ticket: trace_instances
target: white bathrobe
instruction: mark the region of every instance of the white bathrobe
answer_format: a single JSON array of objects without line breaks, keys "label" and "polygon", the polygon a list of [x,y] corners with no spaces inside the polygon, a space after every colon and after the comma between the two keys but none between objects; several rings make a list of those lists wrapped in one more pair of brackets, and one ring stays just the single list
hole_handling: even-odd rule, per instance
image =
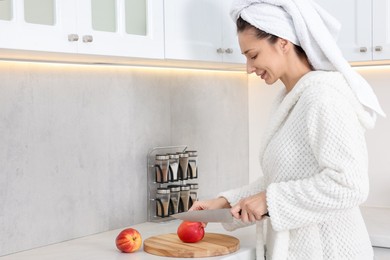
[{"label": "white bathrobe", "polygon": [[[268,207],[270,218],[265,221],[257,221],[257,259],[277,260],[368,260],[373,259],[373,252],[367,231],[358,206],[367,198],[369,188],[368,177],[368,158],[364,133],[366,129],[372,128],[375,122],[357,99],[342,74],[335,72],[314,71],[305,75],[287,95],[284,90],[277,98],[274,112],[271,117],[260,154],[260,161],[264,176],[257,181],[247,186],[221,193],[232,205],[247,196],[266,190]],[[226,229],[231,230],[248,225],[236,220],[233,224],[223,224]]]}]

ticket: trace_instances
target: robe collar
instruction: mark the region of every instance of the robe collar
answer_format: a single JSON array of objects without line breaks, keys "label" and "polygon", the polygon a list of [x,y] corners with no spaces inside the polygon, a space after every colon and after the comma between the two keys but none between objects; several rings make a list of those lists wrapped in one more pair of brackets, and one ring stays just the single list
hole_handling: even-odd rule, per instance
[{"label": "robe collar", "polygon": [[307,73],[302,77],[299,80],[291,90],[289,93],[286,93],[286,89],[284,88],[279,92],[277,96],[273,105],[273,108],[269,122],[268,128],[265,132],[262,144],[260,150],[260,160],[262,163],[264,153],[268,145],[272,138],[277,132],[292,110],[295,105],[298,101],[302,94],[310,85],[307,80],[312,77],[318,74],[323,73],[322,71],[312,71]]}]

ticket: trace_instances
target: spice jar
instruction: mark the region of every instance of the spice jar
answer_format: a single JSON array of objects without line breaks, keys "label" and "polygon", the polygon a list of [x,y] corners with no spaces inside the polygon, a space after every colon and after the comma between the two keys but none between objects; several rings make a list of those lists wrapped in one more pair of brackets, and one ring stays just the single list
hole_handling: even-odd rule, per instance
[{"label": "spice jar", "polygon": [[197,164],[198,158],[197,151],[187,151],[187,152],[189,156],[188,165],[189,163],[189,167],[188,171],[190,173],[188,174],[190,179],[193,179],[198,177],[198,169]]},{"label": "spice jar", "polygon": [[167,183],[168,181],[169,162],[169,156],[167,155],[157,154],[155,158],[156,179],[156,182],[159,183]]},{"label": "spice jar", "polygon": [[180,203],[179,212],[184,212],[188,211],[189,207],[189,200],[190,186],[188,185],[181,185],[180,188]]},{"label": "spice jar", "polygon": [[198,188],[198,184],[196,183],[191,183],[193,184],[189,184],[190,188],[190,193],[189,204],[189,208],[191,208],[191,207],[196,200],[197,202],[198,194],[197,196],[198,190],[197,192]]},{"label": "spice jar", "polygon": [[170,193],[170,189],[168,188],[157,188],[156,199],[156,215],[160,217],[168,217],[169,215],[169,211]]},{"label": "spice jar", "polygon": [[170,190],[170,208],[169,213],[171,214],[175,214],[179,212],[180,193],[180,186],[178,185],[169,185],[168,187]]},{"label": "spice jar", "polygon": [[184,152],[185,153],[179,153],[179,179],[182,180],[187,180],[188,178],[188,162],[189,156],[188,154]]},{"label": "spice jar", "polygon": [[178,177],[179,161],[179,154],[169,154],[169,181],[171,182],[178,181]]}]

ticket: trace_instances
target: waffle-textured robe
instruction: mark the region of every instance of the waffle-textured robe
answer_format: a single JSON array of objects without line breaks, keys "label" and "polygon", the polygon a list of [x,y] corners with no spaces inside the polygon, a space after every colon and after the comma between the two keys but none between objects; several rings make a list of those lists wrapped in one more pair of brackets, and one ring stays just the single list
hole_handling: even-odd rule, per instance
[{"label": "waffle-textured robe", "polygon": [[[265,221],[257,221],[257,259],[264,259],[265,254],[268,260],[366,260],[373,259],[373,253],[367,230],[358,206],[367,198],[369,188],[368,177],[368,158],[364,133],[366,129],[372,128],[375,122],[358,101],[340,72],[312,71],[303,76],[289,93],[282,92],[277,98],[260,153],[260,162],[264,175],[250,185],[221,193],[231,205],[248,196],[265,190],[267,195],[267,204],[270,218]],[[232,230],[247,225],[238,220],[231,224],[224,224],[225,229]]]}]

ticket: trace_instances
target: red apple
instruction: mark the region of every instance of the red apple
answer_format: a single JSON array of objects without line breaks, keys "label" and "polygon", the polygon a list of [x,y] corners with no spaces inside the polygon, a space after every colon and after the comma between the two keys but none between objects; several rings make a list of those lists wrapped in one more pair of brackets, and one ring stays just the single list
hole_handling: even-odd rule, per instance
[{"label": "red apple", "polygon": [[179,226],[177,230],[177,234],[181,241],[185,242],[186,243],[194,243],[199,241],[203,239],[205,233],[203,225],[201,222],[197,222],[183,221]]},{"label": "red apple", "polygon": [[116,238],[116,245],[119,250],[126,253],[131,253],[136,251],[141,247],[142,243],[142,238],[139,232],[135,229],[131,228],[128,228],[121,231]]}]

